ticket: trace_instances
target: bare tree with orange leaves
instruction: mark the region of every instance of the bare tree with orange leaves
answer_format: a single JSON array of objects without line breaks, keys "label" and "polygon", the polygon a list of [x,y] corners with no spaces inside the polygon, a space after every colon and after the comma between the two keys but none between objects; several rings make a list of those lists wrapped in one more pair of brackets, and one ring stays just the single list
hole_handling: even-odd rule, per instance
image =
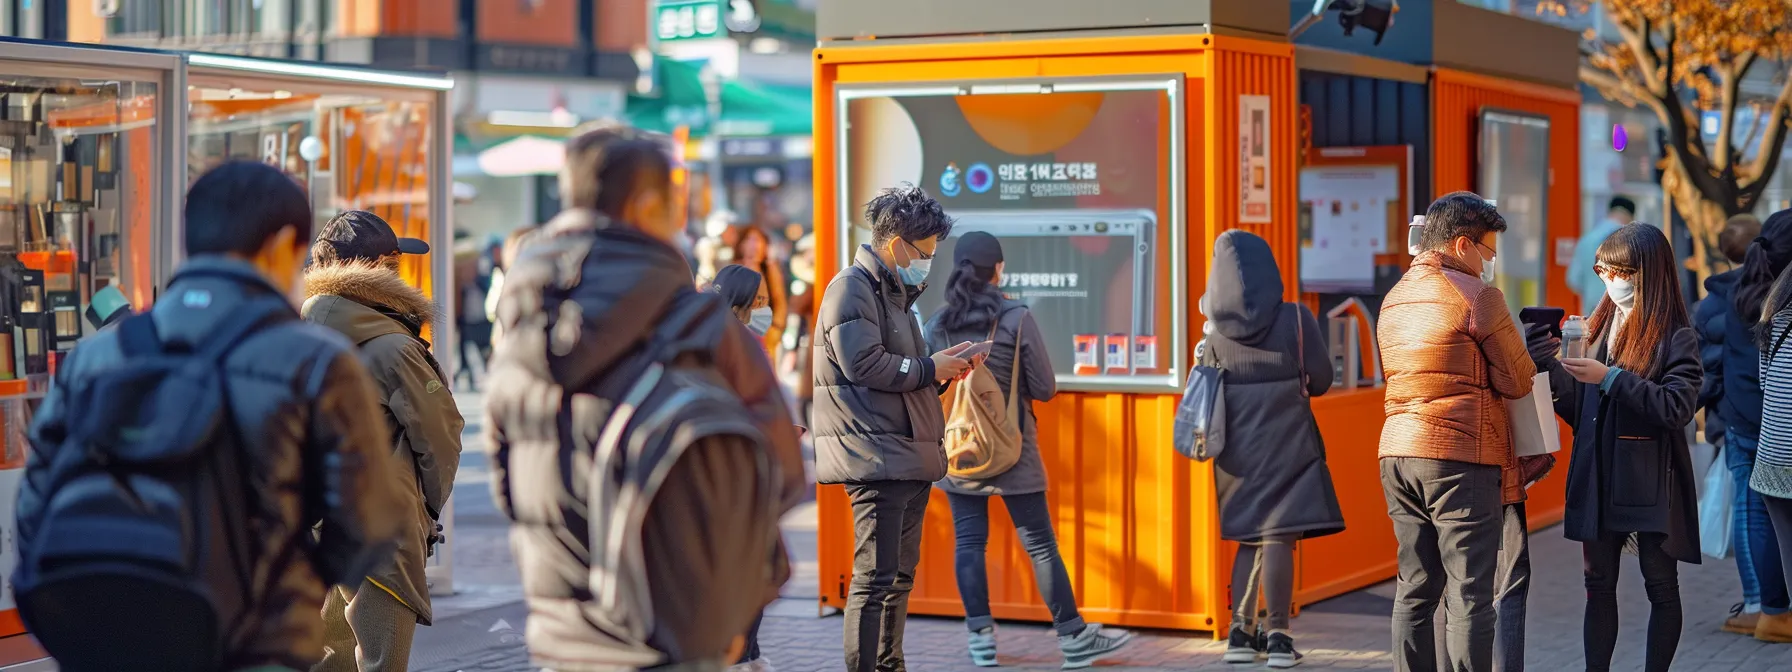
[{"label": "bare tree with orange leaves", "polygon": [[[1652,109],[1666,129],[1668,142],[1662,187],[1693,233],[1695,269],[1702,277],[1720,270],[1725,260],[1716,251],[1717,236],[1728,216],[1753,211],[1778,166],[1792,117],[1792,77],[1787,77],[1788,58],[1792,58],[1792,0],[1562,0],[1540,3],[1537,10],[1562,16],[1589,11],[1598,4],[1617,29],[1618,41],[1600,40],[1591,28],[1585,34],[1579,78],[1609,100],[1631,107]],[[1770,101],[1745,102],[1741,87],[1745,78],[1763,67],[1776,70],[1777,97]],[[1707,143],[1700,129],[1701,111],[1716,111],[1720,124],[1714,141]],[[1738,111],[1752,108],[1754,113],[1747,129],[1738,128]],[[1750,157],[1747,149],[1759,139],[1758,149]]]}]

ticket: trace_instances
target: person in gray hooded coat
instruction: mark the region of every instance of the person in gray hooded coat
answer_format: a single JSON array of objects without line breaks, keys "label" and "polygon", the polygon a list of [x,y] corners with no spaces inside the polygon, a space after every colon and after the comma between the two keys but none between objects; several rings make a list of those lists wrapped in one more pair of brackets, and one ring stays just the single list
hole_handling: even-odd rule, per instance
[{"label": "person in gray hooded coat", "polygon": [[[1231,442],[1214,461],[1223,539],[1240,542],[1231,584],[1234,613],[1226,659],[1230,662],[1254,662],[1258,655],[1267,654],[1271,668],[1293,667],[1300,660],[1288,631],[1293,579],[1292,546],[1297,540],[1339,533],[1346,527],[1325,459],[1324,444],[1307,398],[1326,393],[1335,376],[1317,320],[1304,306],[1283,301],[1284,288],[1277,263],[1266,241],[1250,233],[1233,229],[1218,237],[1201,308],[1208,321],[1204,358],[1225,371],[1225,431]],[[1268,623],[1256,624],[1256,587],[1262,587]]]}]

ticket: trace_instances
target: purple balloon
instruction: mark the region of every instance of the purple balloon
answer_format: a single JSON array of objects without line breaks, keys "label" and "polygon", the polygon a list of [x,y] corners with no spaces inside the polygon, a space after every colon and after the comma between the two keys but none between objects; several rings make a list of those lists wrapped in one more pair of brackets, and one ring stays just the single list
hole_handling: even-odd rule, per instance
[{"label": "purple balloon", "polygon": [[1628,143],[1628,136],[1624,127],[1618,124],[1614,124],[1612,130],[1612,144],[1615,150],[1621,152],[1625,149]]}]

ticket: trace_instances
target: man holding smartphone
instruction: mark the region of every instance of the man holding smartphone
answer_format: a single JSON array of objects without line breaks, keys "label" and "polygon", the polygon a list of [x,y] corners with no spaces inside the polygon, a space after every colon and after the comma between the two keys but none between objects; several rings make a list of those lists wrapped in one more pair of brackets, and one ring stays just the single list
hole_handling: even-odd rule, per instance
[{"label": "man holding smartphone", "polygon": [[844,484],[852,503],[855,532],[854,571],[845,612],[846,669],[855,672],[904,669],[902,646],[908,599],[920,555],[922,524],[932,485],[947,472],[943,438],[945,421],[938,398],[948,382],[968,372],[976,358],[960,356],[967,343],[930,356],[912,306],[924,290],[936,247],[949,233],[954,222],[927,192],[907,184],[884,191],[865,205],[864,220],[872,229],[872,243],[861,247],[854,260],[829,283],[818,312],[814,348],[815,411],[812,420],[818,482]]}]

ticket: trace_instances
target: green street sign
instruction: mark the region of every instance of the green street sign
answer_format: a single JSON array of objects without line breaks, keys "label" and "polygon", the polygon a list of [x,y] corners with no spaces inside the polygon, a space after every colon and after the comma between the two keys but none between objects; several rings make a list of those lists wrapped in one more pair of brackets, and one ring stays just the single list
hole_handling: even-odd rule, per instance
[{"label": "green street sign", "polygon": [[653,11],[654,33],[658,41],[665,42],[712,38],[726,35],[726,28],[723,23],[727,0],[654,0]]}]

